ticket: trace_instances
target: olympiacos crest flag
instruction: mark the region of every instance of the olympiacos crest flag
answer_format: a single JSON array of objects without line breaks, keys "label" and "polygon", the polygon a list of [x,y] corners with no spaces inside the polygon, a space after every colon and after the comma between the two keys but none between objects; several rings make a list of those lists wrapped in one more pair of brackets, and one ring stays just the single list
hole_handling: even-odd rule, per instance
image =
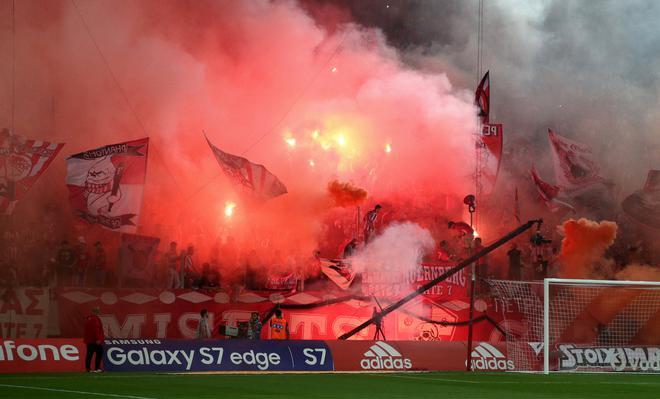
[{"label": "olympiacos crest flag", "polygon": [[148,138],[109,145],[75,154],[67,158],[67,174],[66,181],[70,195],[70,203],[75,215],[79,216],[91,224],[98,224],[105,228],[126,233],[132,233],[136,231],[141,207],[146,173],[148,145]]},{"label": "olympiacos crest flag", "polygon": [[20,136],[11,134],[7,128],[0,132],[0,212],[8,215],[12,213],[17,203],[27,192],[39,177],[47,168],[65,144],[24,138]]}]

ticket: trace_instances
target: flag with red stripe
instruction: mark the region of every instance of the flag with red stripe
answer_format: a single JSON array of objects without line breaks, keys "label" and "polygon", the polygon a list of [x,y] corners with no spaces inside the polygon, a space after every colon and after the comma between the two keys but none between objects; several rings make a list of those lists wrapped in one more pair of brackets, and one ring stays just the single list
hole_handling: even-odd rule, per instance
[{"label": "flag with red stripe", "polygon": [[75,215],[92,224],[97,224],[108,229],[125,233],[136,233],[141,208],[145,181],[149,138],[143,138],[138,140],[108,145],[76,154],[67,158],[67,172],[66,181],[69,191],[69,201]]},{"label": "flag with red stripe", "polygon": [[252,163],[246,158],[230,154],[221,150],[213,145],[207,137],[206,139],[215,156],[218,163],[224,172],[234,183],[247,189],[257,197],[263,199],[269,199],[287,193],[287,188],[277,177],[266,169],[263,165]]},{"label": "flag with red stripe", "polygon": [[562,206],[574,211],[575,210],[573,206],[565,202],[558,199],[560,192],[560,188],[544,181],[540,178],[534,166],[531,167],[530,174],[532,179],[541,199],[543,200],[550,210],[554,212],[559,210]]},{"label": "flag with red stripe", "polygon": [[56,143],[25,138],[20,136],[11,134],[7,128],[0,132],[0,212],[8,215],[12,213],[17,203],[28,191],[39,177],[45,171],[64,145],[64,143]]}]

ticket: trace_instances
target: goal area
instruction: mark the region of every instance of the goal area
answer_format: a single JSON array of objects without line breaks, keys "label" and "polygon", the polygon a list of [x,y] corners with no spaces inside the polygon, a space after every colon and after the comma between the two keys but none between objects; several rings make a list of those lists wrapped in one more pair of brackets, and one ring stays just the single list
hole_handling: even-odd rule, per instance
[{"label": "goal area", "polygon": [[660,373],[660,282],[604,280],[590,280],[549,278],[542,281],[520,281],[490,280],[491,289],[496,298],[518,308],[519,312],[504,313],[508,358],[514,362],[517,371],[532,372],[629,372]]}]

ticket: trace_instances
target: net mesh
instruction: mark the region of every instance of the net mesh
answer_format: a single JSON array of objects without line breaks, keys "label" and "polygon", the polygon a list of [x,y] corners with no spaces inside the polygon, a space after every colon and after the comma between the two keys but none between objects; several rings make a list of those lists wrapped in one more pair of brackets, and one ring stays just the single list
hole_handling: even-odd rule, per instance
[{"label": "net mesh", "polygon": [[[579,284],[559,282],[552,282],[549,287],[550,302],[549,307],[549,330],[550,370],[625,371],[631,370],[660,372],[660,285],[638,285]],[[491,280],[490,284],[494,294],[498,297],[513,302],[518,308],[521,320],[507,320],[509,326],[515,323],[520,327],[507,332],[507,346],[509,359],[514,361],[517,371],[543,371],[543,327],[544,315],[542,282],[531,282]]]}]

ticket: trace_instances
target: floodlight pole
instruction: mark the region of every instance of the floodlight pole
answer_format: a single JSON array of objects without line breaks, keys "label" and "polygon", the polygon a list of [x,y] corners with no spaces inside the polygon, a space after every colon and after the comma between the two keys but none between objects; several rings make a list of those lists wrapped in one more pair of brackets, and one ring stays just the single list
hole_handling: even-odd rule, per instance
[{"label": "floodlight pole", "polygon": [[362,323],[350,331],[337,338],[343,340],[347,339],[351,337],[372,324],[378,319],[382,319],[387,315],[439,283],[463,269],[483,256],[488,254],[502,245],[526,231],[536,224],[540,225],[543,222],[542,219],[538,219],[528,221],[482,250],[459,263],[459,264],[440,276],[425,284],[401,299],[385,308],[377,315]]}]

